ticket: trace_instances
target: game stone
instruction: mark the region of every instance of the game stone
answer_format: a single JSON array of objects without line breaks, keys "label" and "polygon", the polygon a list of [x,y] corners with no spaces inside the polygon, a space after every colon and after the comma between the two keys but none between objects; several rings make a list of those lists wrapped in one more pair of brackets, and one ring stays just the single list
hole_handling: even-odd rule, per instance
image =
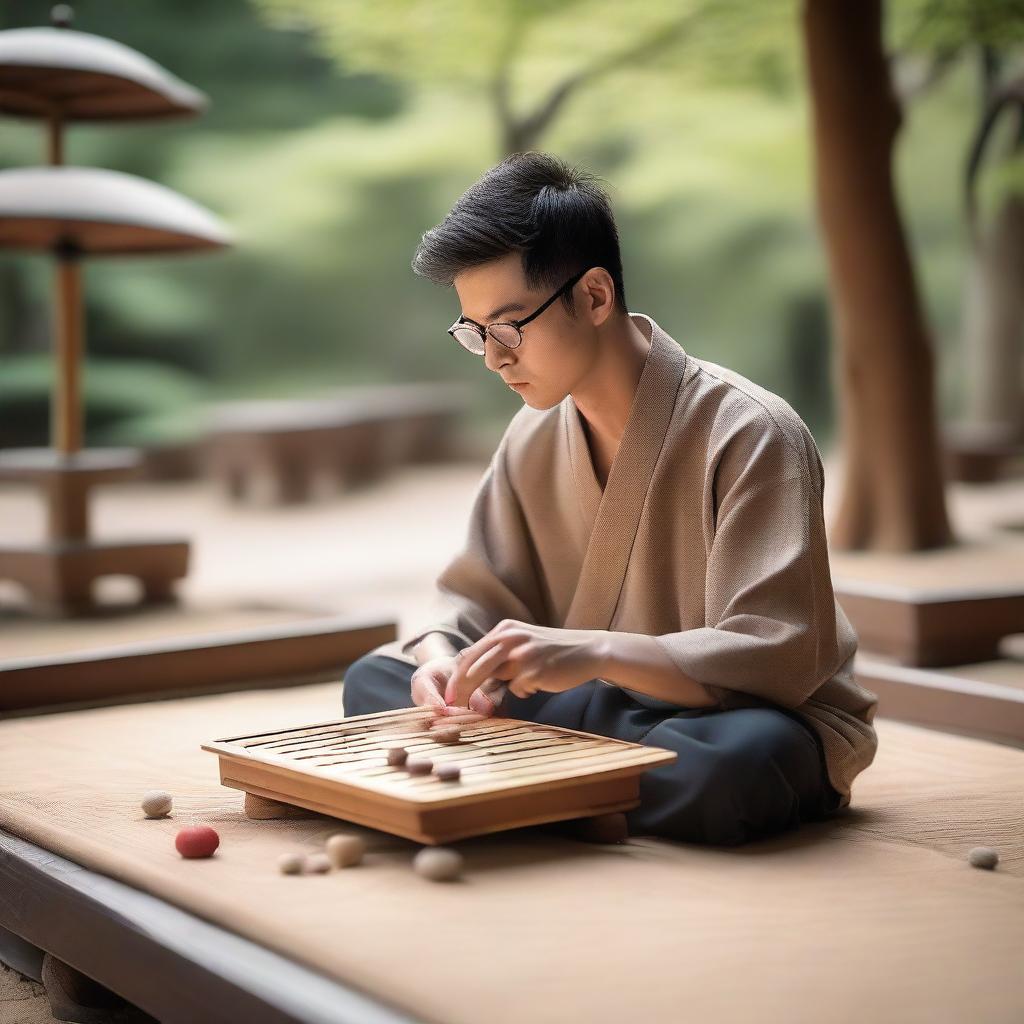
[{"label": "game stone", "polygon": [[994,849],[989,847],[975,847],[970,850],[968,856],[969,863],[975,867],[991,870],[996,866],[999,860],[998,852]]},{"label": "game stone", "polygon": [[463,857],[459,852],[453,849],[442,847],[428,847],[419,851],[414,858],[414,869],[419,875],[432,881],[450,881],[459,877],[463,869]]},{"label": "game stone", "polygon": [[302,873],[304,864],[304,856],[299,853],[285,853],[278,858],[278,866],[280,873],[288,875],[296,875]]},{"label": "game stone", "polygon": [[172,808],[172,795],[164,791],[154,790],[145,793],[141,802],[141,806],[147,818],[159,818],[168,815]]},{"label": "game stone", "polygon": [[361,837],[353,834],[340,833],[330,836],[326,843],[326,852],[335,868],[344,868],[354,866],[361,862],[365,853],[365,843]]},{"label": "game stone", "polygon": [[318,852],[310,854],[305,857],[304,866],[306,873],[326,873],[330,871],[332,866],[331,861],[327,854]]}]

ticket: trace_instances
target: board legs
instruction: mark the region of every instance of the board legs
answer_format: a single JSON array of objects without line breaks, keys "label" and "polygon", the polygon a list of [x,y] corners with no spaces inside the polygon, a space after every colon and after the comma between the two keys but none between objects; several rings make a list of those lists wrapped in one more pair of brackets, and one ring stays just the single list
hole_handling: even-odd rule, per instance
[{"label": "board legs", "polygon": [[315,812],[294,805],[246,792],[244,799],[244,812],[247,817],[254,820],[265,820],[299,818],[309,818],[318,816]]},{"label": "board legs", "polygon": [[629,836],[626,815],[621,812],[613,812],[573,820],[563,823],[565,832],[572,838],[585,842],[611,844],[625,842]]}]

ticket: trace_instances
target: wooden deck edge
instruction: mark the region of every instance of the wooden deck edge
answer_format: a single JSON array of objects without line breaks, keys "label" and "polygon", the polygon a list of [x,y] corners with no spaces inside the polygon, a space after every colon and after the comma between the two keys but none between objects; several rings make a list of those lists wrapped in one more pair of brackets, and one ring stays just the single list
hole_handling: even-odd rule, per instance
[{"label": "wooden deck edge", "polygon": [[1005,584],[983,584],[940,587],[917,587],[847,576],[836,575],[833,580],[835,593],[902,603],[924,604],[1013,598],[1024,599],[1024,578],[1019,583]]},{"label": "wooden deck edge", "polygon": [[374,648],[397,638],[397,623],[388,617],[340,615],[271,626],[131,643],[79,653],[14,659],[0,662],[0,713],[87,701],[105,701],[173,693],[177,695],[276,684],[291,677],[302,682],[334,671],[340,679],[346,666]]},{"label": "wooden deck edge", "polygon": [[200,1020],[218,1024],[371,1024],[418,1024],[417,1020],[323,974],[149,894],[86,868],[0,829],[0,926],[69,964],[161,1020]]},{"label": "wooden deck edge", "polygon": [[1024,748],[1024,690],[989,682],[865,658],[858,654],[853,665],[857,681],[879,696],[878,715],[891,718]]}]

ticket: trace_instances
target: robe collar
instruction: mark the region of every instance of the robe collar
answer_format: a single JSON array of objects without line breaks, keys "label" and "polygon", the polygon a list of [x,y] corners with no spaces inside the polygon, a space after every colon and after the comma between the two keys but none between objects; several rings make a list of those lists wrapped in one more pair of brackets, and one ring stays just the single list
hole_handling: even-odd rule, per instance
[{"label": "robe collar", "polygon": [[629,313],[632,320],[651,341],[624,430],[603,491],[592,463],[580,413],[570,394],[561,402],[561,417],[581,512],[590,534],[576,589],[563,628],[608,629],[614,614],[654,468],[667,437],[669,423],[676,406],[679,391],[698,369],[692,357],[650,317],[641,313]]}]

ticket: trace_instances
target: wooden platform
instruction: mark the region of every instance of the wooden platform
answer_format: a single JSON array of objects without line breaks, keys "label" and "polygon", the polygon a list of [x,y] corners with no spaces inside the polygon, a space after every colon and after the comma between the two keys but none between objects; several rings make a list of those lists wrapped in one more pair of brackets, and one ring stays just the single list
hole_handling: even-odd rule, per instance
[{"label": "wooden platform", "polygon": [[91,613],[96,608],[94,585],[102,576],[128,575],[140,581],[142,602],[149,604],[176,600],[174,585],[187,574],[189,558],[188,539],[159,537],[139,538],[117,542],[90,538],[89,513],[90,492],[95,485],[134,478],[142,467],[139,453],[130,449],[94,449],[68,454],[48,448],[26,448],[0,452],[0,482],[31,485],[41,492],[46,510],[46,541],[21,547],[0,546],[0,579],[15,581],[28,595],[33,614],[56,617],[67,617]]},{"label": "wooden platform", "polygon": [[862,650],[912,667],[938,667],[984,661],[997,657],[999,641],[1007,635],[1024,632],[1024,538],[1009,536],[962,543],[954,547],[910,554],[888,554],[834,552],[830,555],[834,585],[838,600],[857,631]]},{"label": "wooden platform", "polygon": [[937,670],[906,667],[859,653],[855,659],[854,670],[857,681],[879,696],[881,713],[890,718],[1024,747],[1024,662],[1010,657]]},{"label": "wooden platform", "polygon": [[940,589],[913,589],[843,579],[836,582],[836,593],[841,605],[856,629],[863,649],[890,657],[907,666],[940,667],[991,659],[996,656],[1000,640],[1009,634],[1024,631],[1024,587],[990,588],[951,587]]},{"label": "wooden platform", "polygon": [[218,1024],[412,1024],[418,1020],[286,956],[100,872],[91,871],[44,848],[0,831],[0,892],[18,895],[0,903],[0,957],[38,982],[43,949],[51,952],[163,1021],[203,1021]]},{"label": "wooden platform", "polygon": [[1020,475],[1024,470],[1024,441],[1010,428],[999,430],[972,429],[962,424],[949,424],[943,432],[944,461],[947,479],[974,484],[990,483],[1013,474]]},{"label": "wooden platform", "polygon": [[[340,823],[323,816],[266,823],[245,817],[240,792],[220,785],[214,756],[200,748],[208,737],[260,733],[339,717],[341,692],[337,681],[285,690],[254,690],[0,722],[0,924],[43,946],[164,1021],[380,1021],[389,1019],[343,997],[342,988],[414,1019],[464,1024],[574,1019],[598,1023],[677,1020],[682,1005],[693,1018],[723,1024],[816,1024],[829,1019],[852,969],[873,982],[864,989],[870,1015],[880,1020],[1019,1020],[1024,1003],[1018,960],[1024,925],[1024,809],[1019,798],[1024,751],[880,719],[878,760],[855,782],[855,804],[844,814],[744,848],[718,848],[633,836],[624,844],[595,846],[552,836],[545,825],[460,841],[465,877],[452,883],[432,884],[412,870],[418,843],[351,824],[368,844],[361,866],[320,875],[284,876],[276,868],[281,855],[319,851]],[[194,820],[213,824],[222,839],[214,858],[185,861],[173,849],[176,831]],[[148,788],[166,788],[175,795],[171,818],[145,820],[138,801]],[[995,846],[1002,857],[996,871],[980,871],[967,864],[966,852],[977,844]],[[515,939],[497,960],[483,933]],[[813,962],[813,971],[786,972],[777,965]],[[40,870],[30,876],[21,858],[33,856]],[[529,983],[495,984],[496,972]],[[879,927],[896,909],[899,928]],[[39,770],[39,751],[46,751],[48,772]]]},{"label": "wooden platform", "polygon": [[195,636],[180,636],[47,656],[26,657],[0,661],[0,714],[29,713],[82,706],[203,692],[259,688],[340,676],[347,665],[374,648],[397,637],[396,622],[384,616],[333,615],[263,627]]},{"label": "wooden platform", "polygon": [[[351,821],[430,845],[536,824],[627,810],[639,805],[639,777],[645,769],[678,759],[675,752],[574,730],[500,717],[464,726],[458,744],[440,743],[431,733],[430,725],[439,718],[433,709],[415,707],[358,716],[267,733],[233,737],[203,744],[203,749],[219,755],[221,784],[252,794]],[[462,778],[450,782],[433,775],[412,775],[406,768],[387,765],[386,750],[397,745],[405,748],[411,756],[460,765]]]},{"label": "wooden platform", "polygon": [[173,585],[187,575],[190,550],[188,541],[180,538],[151,538],[151,539],[116,542],[85,539],[49,541],[32,547],[0,547],[0,578],[18,583],[29,595],[29,606],[34,614],[59,618],[92,614],[96,609],[93,586],[102,576],[123,575],[136,578],[141,586],[143,605],[177,600]]}]

